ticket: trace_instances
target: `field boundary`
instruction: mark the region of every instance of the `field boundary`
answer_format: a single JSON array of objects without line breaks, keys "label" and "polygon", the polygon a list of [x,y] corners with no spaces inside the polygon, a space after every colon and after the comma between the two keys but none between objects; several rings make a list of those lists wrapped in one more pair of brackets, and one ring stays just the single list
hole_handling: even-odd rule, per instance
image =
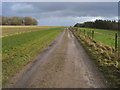
[{"label": "field boundary", "polygon": [[[120,38],[119,33],[117,32],[113,34],[113,35],[99,32],[95,30],[90,30],[82,29],[78,29],[76,27],[76,30],[78,30],[79,34],[83,34],[83,35],[87,36],[93,40],[95,40],[102,43],[114,48],[117,50],[119,49],[118,45],[118,41]],[[103,35],[105,38],[103,39],[97,38],[97,36],[100,37],[98,35]],[[107,42],[106,44],[105,39],[108,41],[110,38],[110,42]],[[95,34],[99,34],[97,35]],[[111,42],[111,40],[112,40],[112,41]]]}]

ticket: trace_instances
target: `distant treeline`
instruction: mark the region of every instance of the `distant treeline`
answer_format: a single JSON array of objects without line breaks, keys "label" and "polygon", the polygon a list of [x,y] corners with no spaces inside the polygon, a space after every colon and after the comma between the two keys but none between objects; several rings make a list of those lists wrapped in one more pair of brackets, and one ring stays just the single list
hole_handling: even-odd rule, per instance
[{"label": "distant treeline", "polygon": [[74,27],[83,27],[92,28],[105,29],[118,30],[118,22],[109,20],[97,20],[93,22],[89,22],[79,23],[75,24]]},{"label": "distant treeline", "polygon": [[38,24],[37,20],[31,17],[17,17],[19,16],[12,17],[2,16],[2,25],[37,25]]}]

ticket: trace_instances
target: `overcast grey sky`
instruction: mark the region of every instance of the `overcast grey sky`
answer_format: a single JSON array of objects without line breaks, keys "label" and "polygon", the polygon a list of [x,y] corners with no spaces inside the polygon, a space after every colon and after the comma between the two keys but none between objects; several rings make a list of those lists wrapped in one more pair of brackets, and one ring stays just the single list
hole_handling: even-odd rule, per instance
[{"label": "overcast grey sky", "polygon": [[87,21],[93,21],[97,19],[102,19],[117,20],[118,18],[118,3],[116,2],[3,2],[2,5],[2,12],[3,16],[20,16],[22,17],[27,16],[31,16],[37,19],[39,23],[39,25],[49,26],[70,26],[75,24],[76,23],[81,23]]},{"label": "overcast grey sky", "polygon": [[3,2],[17,2],[15,1],[20,2],[119,2],[119,0],[3,0]]}]

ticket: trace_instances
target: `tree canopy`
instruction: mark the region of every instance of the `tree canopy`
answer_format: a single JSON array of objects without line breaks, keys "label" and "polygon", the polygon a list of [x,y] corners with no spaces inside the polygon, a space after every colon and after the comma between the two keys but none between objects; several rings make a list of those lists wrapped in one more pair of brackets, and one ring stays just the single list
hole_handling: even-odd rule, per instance
[{"label": "tree canopy", "polygon": [[83,27],[92,28],[105,29],[118,30],[118,22],[109,20],[97,20],[93,22],[85,22],[81,24],[82,23],[78,23],[73,26],[75,27]]},{"label": "tree canopy", "polygon": [[37,20],[31,17],[17,17],[19,16],[12,17],[2,16],[2,25],[37,25],[38,24]]}]

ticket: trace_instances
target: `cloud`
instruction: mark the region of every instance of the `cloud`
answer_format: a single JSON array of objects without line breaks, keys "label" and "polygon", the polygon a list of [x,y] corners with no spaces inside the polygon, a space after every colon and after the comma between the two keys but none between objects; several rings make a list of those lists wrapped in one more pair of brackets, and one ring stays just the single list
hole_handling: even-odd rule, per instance
[{"label": "cloud", "polygon": [[116,19],[116,18],[118,14],[118,10],[117,2],[99,2],[71,2],[73,3],[69,2],[12,2],[6,3],[4,1],[3,6],[3,15],[8,16],[22,16],[20,17],[27,16],[31,16],[37,19],[38,20],[40,25],[59,25],[57,26],[64,25],[72,25],[77,22],[92,21],[94,21],[96,19]]},{"label": "cloud", "polygon": [[51,26],[55,25],[60,26],[72,26],[76,24],[77,23],[82,23],[88,21],[95,21],[96,19],[100,19],[107,20],[105,19],[110,20],[110,19],[113,20],[117,20],[117,17],[109,18],[99,17],[101,16],[97,17],[77,17],[69,16],[67,17],[61,17],[57,18],[59,17],[55,17],[41,18],[40,21],[40,25],[46,26],[46,22],[47,24],[47,25]]},{"label": "cloud", "polygon": [[21,11],[28,10],[32,8],[33,10],[33,6],[29,4],[22,4],[16,3],[18,4],[15,4],[12,6],[11,7],[12,10],[15,11]]}]

